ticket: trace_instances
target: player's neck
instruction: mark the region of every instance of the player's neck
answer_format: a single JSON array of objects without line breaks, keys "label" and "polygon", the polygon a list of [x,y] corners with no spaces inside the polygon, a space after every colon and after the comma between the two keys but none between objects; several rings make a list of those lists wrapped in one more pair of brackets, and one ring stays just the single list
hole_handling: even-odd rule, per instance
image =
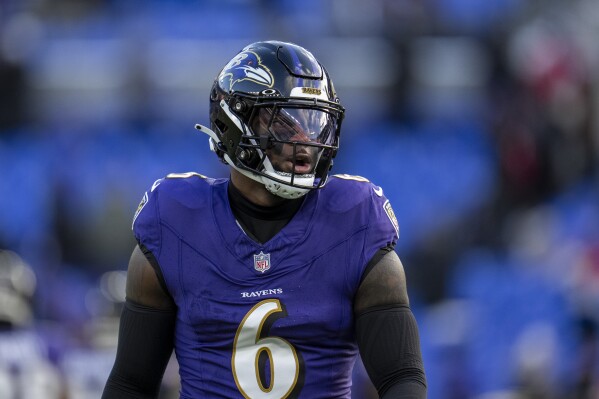
[{"label": "player's neck", "polygon": [[231,167],[231,182],[240,193],[248,200],[254,204],[259,206],[270,207],[278,205],[282,203],[286,200],[271,193],[266,189],[264,185],[245,176]]}]

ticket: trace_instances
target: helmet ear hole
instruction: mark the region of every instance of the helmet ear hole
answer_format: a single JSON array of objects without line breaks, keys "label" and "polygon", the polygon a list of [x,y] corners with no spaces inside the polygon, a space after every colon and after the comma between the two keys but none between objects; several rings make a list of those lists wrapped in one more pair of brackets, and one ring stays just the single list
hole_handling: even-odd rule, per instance
[{"label": "helmet ear hole", "polygon": [[232,107],[235,112],[242,114],[246,111],[248,107],[246,103],[242,100],[237,100],[236,98],[233,102]]},{"label": "helmet ear hole", "polygon": [[236,153],[237,158],[241,161],[248,167],[253,169],[257,168],[260,162],[260,157],[255,149],[250,149],[246,148],[238,147]]},{"label": "helmet ear hole", "polygon": [[227,125],[220,120],[218,119],[217,118],[214,122],[214,123],[219,130],[223,133],[225,133],[226,132],[228,128]]}]

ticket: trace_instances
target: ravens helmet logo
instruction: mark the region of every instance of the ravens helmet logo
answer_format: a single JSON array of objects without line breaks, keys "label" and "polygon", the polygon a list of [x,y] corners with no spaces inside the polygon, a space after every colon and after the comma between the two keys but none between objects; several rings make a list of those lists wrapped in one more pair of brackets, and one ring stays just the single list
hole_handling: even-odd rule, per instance
[{"label": "ravens helmet logo", "polygon": [[255,53],[251,51],[243,51],[234,57],[223,69],[219,77],[220,82],[224,86],[227,79],[229,80],[229,90],[232,91],[236,83],[248,80],[261,85],[271,88],[275,82],[271,72],[262,62],[259,56]]}]

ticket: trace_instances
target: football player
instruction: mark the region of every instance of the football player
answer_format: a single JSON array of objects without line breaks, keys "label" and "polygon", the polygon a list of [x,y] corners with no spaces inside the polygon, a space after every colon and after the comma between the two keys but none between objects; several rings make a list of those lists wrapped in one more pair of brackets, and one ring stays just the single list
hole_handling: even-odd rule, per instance
[{"label": "football player", "polygon": [[410,309],[403,267],[394,249],[399,234],[396,217],[381,188],[358,176],[328,174],[338,150],[343,110],[327,71],[308,50],[290,43],[270,41],[249,44],[220,71],[210,93],[210,128],[198,124],[196,128],[208,135],[211,148],[230,169],[230,179],[213,179],[197,173],[172,174],[155,182],[143,198],[134,217],[133,230],[138,243],[129,262],[126,305],[122,314],[116,359],[102,398],[156,398],[166,364],[174,347],[179,365],[182,398],[350,398],[352,368],[359,350],[367,371],[381,398],[426,398],[426,384],[416,321]]},{"label": "football player", "polygon": [[34,321],[33,302],[36,286],[36,276],[33,269],[16,252],[0,249],[0,398],[28,398],[59,399],[63,397],[65,389],[59,369],[50,359],[50,347],[49,342]]}]

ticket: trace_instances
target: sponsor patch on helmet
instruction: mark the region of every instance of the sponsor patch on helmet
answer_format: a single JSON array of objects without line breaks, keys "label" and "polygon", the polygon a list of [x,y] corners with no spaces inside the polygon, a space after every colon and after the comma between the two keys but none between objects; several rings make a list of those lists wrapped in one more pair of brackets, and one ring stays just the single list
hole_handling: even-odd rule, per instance
[{"label": "sponsor patch on helmet", "polygon": [[397,219],[389,200],[388,200],[384,203],[383,207],[389,219],[395,230],[398,237],[399,237],[399,227]]},{"label": "sponsor patch on helmet", "polygon": [[291,89],[290,96],[294,97],[315,98],[324,100],[328,100],[326,92],[319,88],[311,87],[295,87]]},{"label": "sponsor patch on helmet", "polygon": [[319,96],[322,92],[322,90],[318,88],[306,87],[302,87],[302,92],[306,94],[311,94]]},{"label": "sponsor patch on helmet", "polygon": [[254,269],[262,273],[270,269],[271,265],[270,260],[270,255],[269,253],[265,254],[261,251],[258,255],[254,255]]},{"label": "sponsor patch on helmet", "polygon": [[243,51],[238,54],[224,67],[219,77],[219,81],[224,85],[226,84],[226,80],[229,79],[229,90],[233,90],[233,88],[238,82],[249,81],[269,87],[272,87],[274,83],[274,78],[270,70],[263,64],[259,55],[251,51]]},{"label": "sponsor patch on helmet", "polygon": [[148,201],[148,194],[149,193],[145,192],[143,197],[138,206],[134,215],[132,225],[132,229],[137,218],[147,203]]}]

